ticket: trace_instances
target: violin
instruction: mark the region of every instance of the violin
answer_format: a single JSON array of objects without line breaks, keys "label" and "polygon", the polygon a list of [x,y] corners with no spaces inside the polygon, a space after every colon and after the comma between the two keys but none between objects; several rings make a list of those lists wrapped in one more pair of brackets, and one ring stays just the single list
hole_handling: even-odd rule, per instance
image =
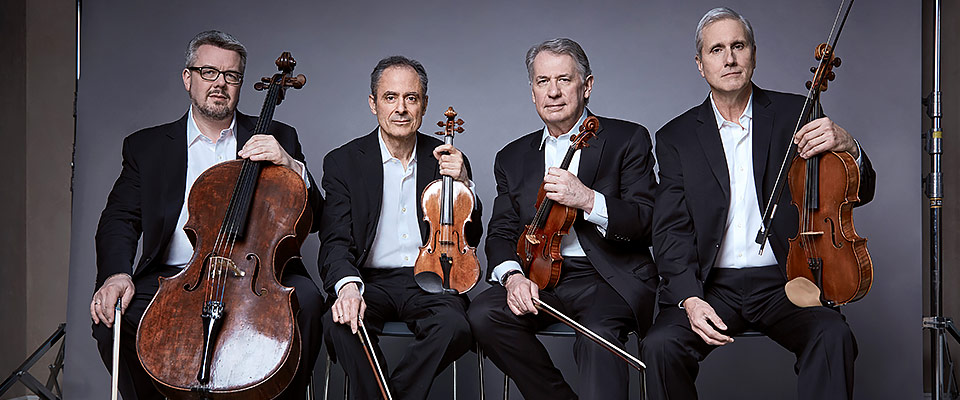
[{"label": "violin", "polygon": [[[160,278],[159,290],[145,311],[138,329],[136,342],[138,357],[160,392],[170,399],[272,399],[284,390],[296,372],[300,356],[300,335],[295,318],[297,307],[292,288],[283,286],[277,281],[286,262],[300,257],[299,250],[308,233],[312,220],[305,183],[299,174],[285,167],[245,159],[220,163],[208,169],[197,178],[188,197],[189,218],[184,228],[194,248],[194,254],[185,269],[170,278]],[[297,62],[285,51],[276,61],[280,72],[255,84],[257,90],[267,89],[267,94],[254,134],[268,134],[275,107],[282,101],[287,87],[301,88],[306,82],[305,76],[290,77]]]},{"label": "violin", "polygon": [[[430,224],[430,235],[425,245],[421,246],[414,270],[415,280],[422,289],[431,293],[444,293],[459,294],[467,292],[475,286],[482,274],[475,249],[467,244],[464,232],[474,209],[474,195],[467,185],[447,175],[427,185],[422,193],[421,202],[424,220]],[[445,144],[453,145],[454,133],[462,133],[464,121],[460,119],[454,120],[458,114],[450,106],[444,114],[447,120],[436,123],[445,130],[435,133],[444,136]]]},{"label": "violin", "polygon": [[[825,152],[808,159],[797,156],[797,146],[790,144],[784,166],[790,160],[787,178],[793,206],[797,207],[799,214],[799,228],[797,234],[789,240],[789,249],[786,262],[787,283],[785,290],[790,301],[801,307],[820,306],[837,307],[860,299],[866,295],[872,285],[873,275],[872,262],[866,247],[866,239],[858,235],[853,223],[852,208],[859,202],[860,172],[855,159],[847,152]],[[828,82],[836,79],[833,69],[841,65],[841,60],[833,52],[843,25],[842,21],[831,46],[823,42],[814,51],[820,66],[811,68],[814,78],[806,83],[809,92],[796,129],[823,116],[819,95],[827,90]],[[776,187],[764,215],[764,226],[756,241],[763,246],[769,233],[769,223],[783,185],[779,175]]]},{"label": "violin", "polygon": [[[538,193],[536,205],[537,209],[533,219],[518,238],[517,251],[524,274],[542,290],[552,288],[558,283],[561,271],[562,258],[560,251],[562,237],[568,234],[578,214],[577,209],[557,203],[546,197],[545,184],[541,183]],[[572,136],[570,145],[559,167],[560,169],[567,170],[576,151],[589,146],[587,141],[595,136],[600,127],[599,120],[594,116],[589,116],[579,128],[579,134]]]}]

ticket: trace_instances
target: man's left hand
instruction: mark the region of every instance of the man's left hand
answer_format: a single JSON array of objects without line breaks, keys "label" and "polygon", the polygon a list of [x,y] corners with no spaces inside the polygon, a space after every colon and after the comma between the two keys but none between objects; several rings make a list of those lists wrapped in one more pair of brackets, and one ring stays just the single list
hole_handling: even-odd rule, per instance
[{"label": "man's left hand", "polygon": [[798,146],[799,154],[802,158],[807,159],[821,153],[828,151],[848,151],[855,159],[859,157],[859,150],[857,144],[848,132],[827,117],[823,117],[805,124],[794,136],[794,143]]},{"label": "man's left hand", "polygon": [[592,212],[594,201],[595,192],[581,183],[578,177],[566,170],[550,166],[544,179],[544,189],[546,192],[546,197],[563,205],[580,209],[588,213]]},{"label": "man's left hand", "polygon": [[283,149],[272,135],[259,134],[252,136],[238,153],[240,157],[254,161],[268,161],[274,164],[287,167],[297,173],[302,175],[302,169],[300,164]]},{"label": "man's left hand", "polygon": [[436,147],[433,151],[433,156],[439,161],[439,171],[441,175],[449,176],[464,183],[468,183],[468,175],[462,152],[452,145],[444,144]]}]

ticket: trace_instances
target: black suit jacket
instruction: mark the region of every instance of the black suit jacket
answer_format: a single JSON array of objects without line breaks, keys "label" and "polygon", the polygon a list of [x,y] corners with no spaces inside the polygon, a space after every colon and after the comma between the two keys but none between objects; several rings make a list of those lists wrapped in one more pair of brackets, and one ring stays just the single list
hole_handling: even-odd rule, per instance
[{"label": "black suit jacket", "polygon": [[[655,161],[651,152],[650,136],[646,128],[634,123],[620,120],[598,117],[600,124],[596,137],[588,141],[589,146],[581,150],[578,178],[586,186],[603,194],[606,199],[609,223],[605,237],[601,235],[596,225],[584,220],[582,210],[573,224],[580,244],[589,260],[599,273],[625,300],[643,321],[652,318],[652,304],[643,304],[641,282],[656,277],[656,268],[650,253],[653,204],[656,184],[653,168]],[[535,215],[537,195],[544,176],[544,152],[541,148],[542,129],[526,135],[506,145],[496,156],[494,170],[497,186],[497,192],[485,247],[488,264],[488,278],[496,266],[507,260],[521,261],[516,252],[518,238]]]},{"label": "black suit jacket", "polygon": [[[321,244],[318,261],[321,279],[327,292],[336,296],[334,287],[340,279],[350,276],[365,278],[363,266],[369,254],[377,229],[381,207],[383,188],[383,167],[378,136],[378,129],[374,129],[371,133],[355,139],[332,151],[324,157],[322,185],[326,194],[326,203],[321,220],[320,234]],[[420,222],[421,243],[426,243],[431,228],[423,219],[423,211],[420,205],[424,188],[433,181],[441,178],[438,163],[431,152],[443,142],[418,132],[416,150],[417,215]],[[477,246],[482,235],[481,213],[483,207],[477,198],[465,233],[467,241],[471,246]],[[472,177],[469,161],[464,157],[468,175]]]},{"label": "black suit jacket", "polygon": [[[122,169],[108,197],[106,205],[101,215],[96,235],[97,269],[97,287],[101,286],[106,278],[117,273],[130,273],[141,234],[143,238],[142,254],[132,273],[134,277],[163,262],[157,258],[163,255],[169,243],[182,208],[185,195],[187,166],[187,113],[177,121],[137,131],[124,139],[122,150]],[[271,125],[271,131],[281,146],[293,157],[306,165],[296,130],[288,125],[275,121]],[[235,120],[238,151],[254,133],[257,118],[237,112]],[[315,216],[322,212],[323,200],[318,189],[308,171],[309,184],[308,199]],[[315,217],[312,232],[318,227]]]},{"label": "black suit jacket", "polygon": [[[703,297],[703,286],[717,257],[724,232],[730,196],[730,186],[725,157],[715,115],[709,97],[702,104],[689,110],[668,123],[657,134],[657,154],[660,180],[654,215],[654,248],[662,281],[660,303],[674,305],[691,296]],[[753,85],[753,127],[752,136],[753,168],[760,213],[771,194],[785,153],[792,141],[795,126],[805,100],[802,96],[763,90]],[[798,211],[791,203],[789,189],[784,188],[771,227],[770,246],[784,274],[789,237],[797,235]],[[873,199],[875,185],[875,173],[865,152],[861,151],[861,183],[859,191],[860,206]],[[750,242],[760,227],[749,227]]]}]

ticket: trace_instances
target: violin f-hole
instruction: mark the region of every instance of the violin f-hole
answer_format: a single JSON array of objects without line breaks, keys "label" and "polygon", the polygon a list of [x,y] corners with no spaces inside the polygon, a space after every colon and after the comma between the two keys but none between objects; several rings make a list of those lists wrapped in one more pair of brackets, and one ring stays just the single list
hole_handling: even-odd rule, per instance
[{"label": "violin f-hole", "polygon": [[843,247],[843,245],[837,237],[836,230],[836,225],[831,218],[824,218],[824,222],[829,224],[831,229],[831,241],[835,248],[839,249]]}]

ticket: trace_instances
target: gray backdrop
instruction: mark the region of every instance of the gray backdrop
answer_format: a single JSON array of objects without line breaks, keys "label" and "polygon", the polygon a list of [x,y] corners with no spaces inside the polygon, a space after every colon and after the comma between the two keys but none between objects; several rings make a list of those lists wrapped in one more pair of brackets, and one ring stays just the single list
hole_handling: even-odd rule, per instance
[{"label": "gray backdrop", "polygon": [[[523,62],[524,51],[535,42],[563,35],[579,41],[590,58],[596,79],[590,108],[597,114],[636,121],[653,130],[704,99],[708,90],[693,61],[693,32],[702,13],[721,4],[709,1],[615,1],[473,2],[465,5],[439,1],[303,3],[242,1],[216,3],[178,2],[83,2],[81,29],[81,76],[79,90],[65,389],[67,399],[105,399],[110,382],[90,336],[88,306],[95,276],[94,231],[109,189],[119,172],[121,138],[137,129],[175,120],[187,110],[188,101],[180,79],[185,44],[198,31],[214,28],[234,33],[250,50],[240,110],[257,115],[264,96],[250,88],[257,78],[277,71],[272,61],[284,50],[292,52],[308,82],[304,89],[290,92],[275,117],[298,128],[309,167],[319,181],[321,158],[330,150],[376,127],[368,108],[369,74],[379,58],[397,53],[421,60],[430,75],[429,104],[423,130],[431,133],[446,107],[453,104],[467,124],[456,144],[471,157],[480,198],[490,208],[495,190],[492,174],[493,154],[508,141],[543,126],[532,105]],[[904,399],[921,397],[920,154],[917,150],[920,127],[920,2],[873,1],[856,4],[837,49],[844,62],[823,101],[829,114],[858,138],[873,160],[879,177],[876,200],[856,213],[858,231],[869,239],[876,277],[871,294],[844,309],[859,341],[856,395],[861,399]],[[803,93],[815,45],[826,39],[838,2],[817,0],[799,2],[731,1],[726,3],[752,20],[758,40],[758,64],[754,81],[763,88]],[[704,399],[795,399],[793,356],[765,338],[743,338],[706,359],[698,384]],[[574,387],[578,382],[568,339],[548,339],[552,355]],[[463,398],[477,397],[476,359],[468,356],[460,362],[459,390]],[[485,386],[496,396],[503,375],[488,360]],[[449,370],[440,377],[430,398],[450,398]],[[308,266],[315,265],[318,241],[314,235],[302,250]],[[396,361],[404,340],[386,340],[387,358]]]}]

